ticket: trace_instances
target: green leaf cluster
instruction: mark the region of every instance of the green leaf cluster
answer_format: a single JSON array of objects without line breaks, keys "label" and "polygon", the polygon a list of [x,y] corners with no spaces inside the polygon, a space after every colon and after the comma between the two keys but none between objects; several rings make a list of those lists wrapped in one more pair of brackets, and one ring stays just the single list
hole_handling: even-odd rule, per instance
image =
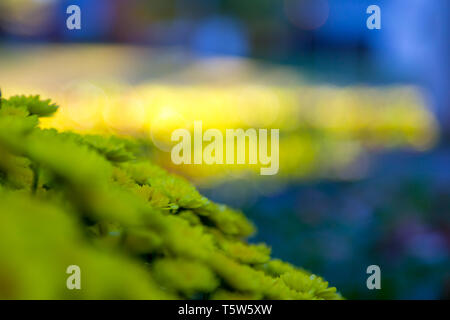
[{"label": "green leaf cluster", "polygon": [[[254,227],[241,212],[210,201],[201,195],[191,183],[150,163],[139,147],[138,142],[115,137],[81,135],[53,130],[43,130],[38,127],[38,116],[48,116],[57,109],[57,105],[36,96],[1,99],[0,112],[0,299],[175,299],[179,298],[200,299],[341,299],[340,295],[321,278],[283,262],[270,258],[270,248],[263,244],[248,244],[246,240],[254,231]],[[77,264],[81,270],[82,290],[67,290],[66,285],[66,267]]]}]

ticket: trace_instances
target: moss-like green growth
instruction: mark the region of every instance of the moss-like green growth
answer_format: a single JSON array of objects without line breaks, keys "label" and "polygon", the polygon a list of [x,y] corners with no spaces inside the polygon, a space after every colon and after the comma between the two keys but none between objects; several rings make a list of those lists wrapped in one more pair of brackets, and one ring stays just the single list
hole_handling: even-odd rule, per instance
[{"label": "moss-like green growth", "polygon": [[[47,116],[56,110],[56,106],[35,96],[1,99],[0,112],[0,299],[74,299],[155,299],[200,298],[233,299],[237,298],[266,299],[341,299],[340,295],[321,278],[283,262],[270,259],[270,248],[264,245],[249,245],[245,240],[255,229],[243,214],[225,206],[213,203],[204,197],[185,179],[169,173],[149,162],[137,143],[116,137],[86,136],[37,128],[38,116]],[[66,267],[77,264],[81,270],[81,290],[67,290],[66,285]]]}]

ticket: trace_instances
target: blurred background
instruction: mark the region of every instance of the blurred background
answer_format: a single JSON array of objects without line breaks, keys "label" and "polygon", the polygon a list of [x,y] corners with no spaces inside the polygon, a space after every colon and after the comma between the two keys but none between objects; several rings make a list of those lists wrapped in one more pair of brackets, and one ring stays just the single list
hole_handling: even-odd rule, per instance
[{"label": "blurred background", "polygon": [[[258,232],[250,241],[263,241],[272,246],[273,256],[292,262],[324,277],[348,299],[437,299],[450,297],[450,177],[449,39],[450,1],[444,0],[185,0],[0,0],[0,87],[4,96],[16,94],[40,94],[62,105],[57,115],[42,122],[41,126],[90,133],[109,133],[137,137],[152,147],[151,158],[163,166],[190,179],[211,199],[242,209],[256,224]],[[259,177],[259,166],[212,166],[202,165],[174,166],[170,160],[170,133],[181,126],[192,130],[193,120],[203,120],[203,128],[280,128],[280,170],[277,176]],[[368,290],[366,268],[373,264],[381,266],[382,290]],[[366,8],[373,3],[381,7],[381,30],[368,30]],[[81,30],[67,30],[67,7],[74,3],[81,8]]]}]

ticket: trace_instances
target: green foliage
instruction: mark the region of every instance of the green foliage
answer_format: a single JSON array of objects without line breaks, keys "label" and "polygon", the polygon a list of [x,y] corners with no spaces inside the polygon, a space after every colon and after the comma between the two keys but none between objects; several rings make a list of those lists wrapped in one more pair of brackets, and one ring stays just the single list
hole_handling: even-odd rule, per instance
[{"label": "green foliage", "polygon": [[[135,142],[115,137],[89,136],[38,129],[38,116],[48,116],[58,107],[35,96],[21,96],[1,100],[0,115],[0,299],[167,299],[186,298],[245,299],[341,299],[340,295],[322,279],[278,260],[270,260],[270,248],[262,244],[252,246],[244,240],[254,232],[254,228],[242,213],[212,202],[201,195],[189,182],[150,163]],[[67,290],[65,269],[72,264],[80,266],[82,273],[82,290]]]},{"label": "green foliage", "polygon": [[19,96],[15,96],[11,97],[7,100],[3,100],[2,107],[26,108],[30,114],[34,115],[43,116],[48,116],[54,113],[59,107],[55,104],[51,103],[51,100],[47,99],[48,100],[41,100],[39,95],[31,96],[26,96],[23,95]]}]

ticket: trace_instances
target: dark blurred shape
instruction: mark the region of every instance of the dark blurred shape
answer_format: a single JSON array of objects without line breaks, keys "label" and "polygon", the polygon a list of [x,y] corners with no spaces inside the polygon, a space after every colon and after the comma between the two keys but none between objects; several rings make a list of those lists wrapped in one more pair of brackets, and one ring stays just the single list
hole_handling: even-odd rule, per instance
[{"label": "dark blurred shape", "polygon": [[318,28],[325,24],[329,16],[330,11],[329,4],[329,0],[284,0],[284,8],[286,15],[291,23],[300,28],[306,30],[313,30]]},{"label": "dark blurred shape", "polygon": [[54,26],[53,21],[55,17],[52,10],[51,10],[55,2],[54,0],[23,0],[19,1],[15,0],[3,0],[0,4],[0,33],[2,29],[5,33],[15,37],[40,37],[48,35]]}]

